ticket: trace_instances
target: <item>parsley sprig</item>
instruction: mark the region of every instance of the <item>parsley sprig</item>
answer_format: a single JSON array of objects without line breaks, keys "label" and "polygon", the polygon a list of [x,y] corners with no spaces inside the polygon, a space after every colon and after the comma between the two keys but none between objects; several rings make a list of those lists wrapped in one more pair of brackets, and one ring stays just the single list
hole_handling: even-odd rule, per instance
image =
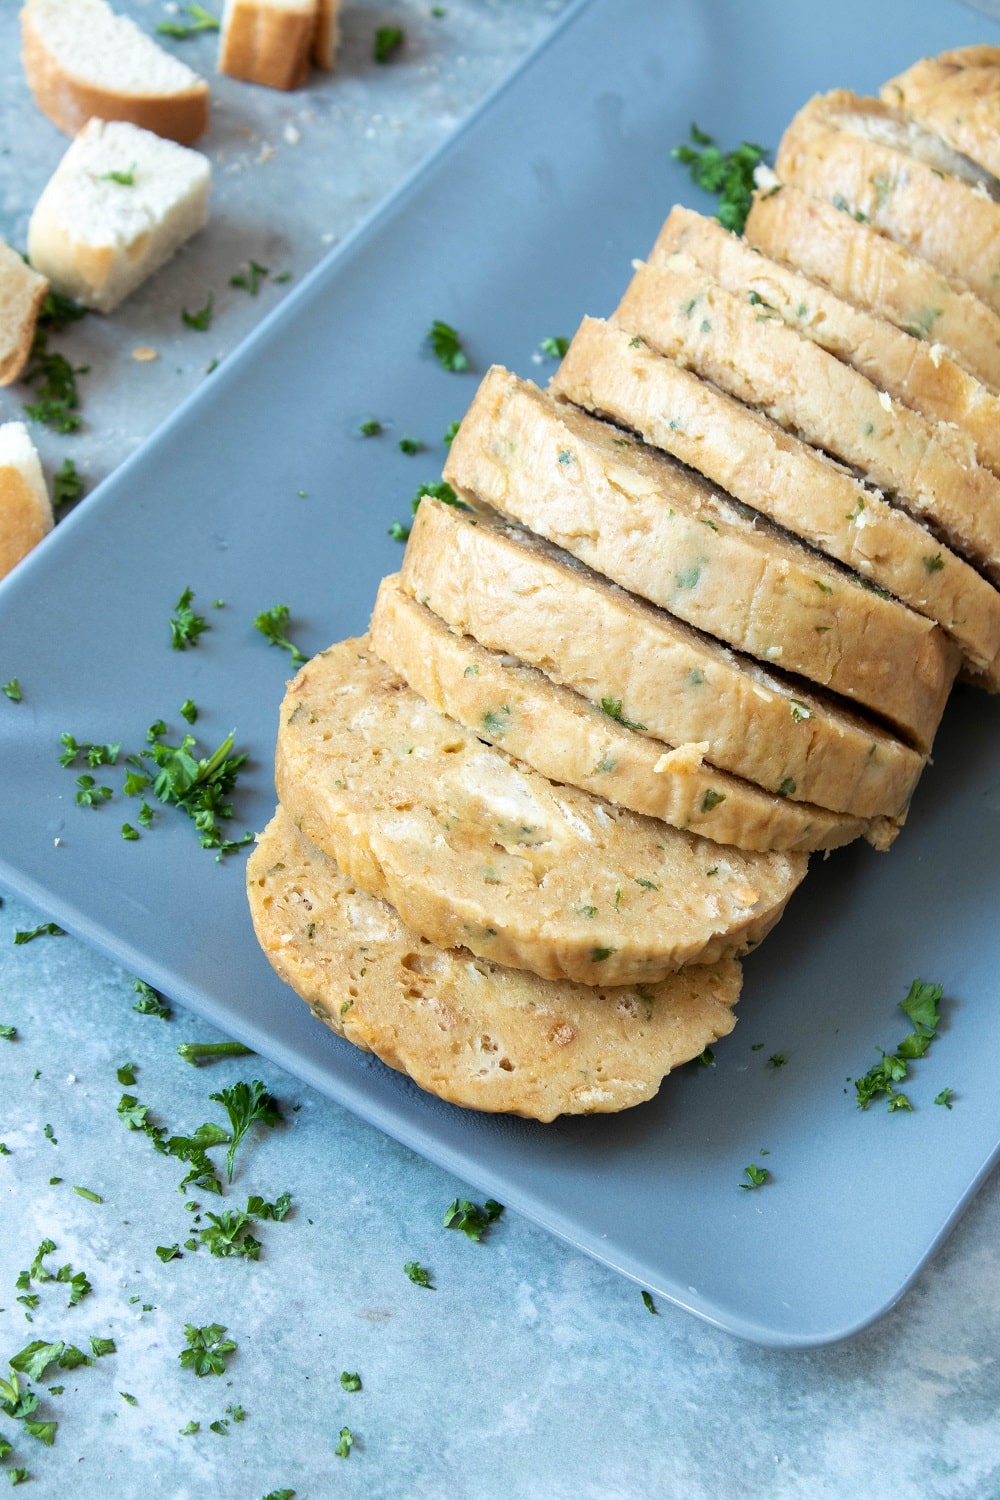
[{"label": "parsley sprig", "polygon": [[258,614],[254,620],[254,628],[263,635],[269,644],[287,650],[290,654],[293,665],[300,666],[308,660],[307,656],[286,636],[285,631],[290,615],[289,607],[285,604],[280,604]]},{"label": "parsley sprig", "polygon": [[718,196],[719,204],[716,216],[725,227],[738,234],[742,233],[751,204],[754,185],[754,170],[766,155],[765,148],[745,141],[732,151],[723,152],[712,138],[692,122],[690,129],[692,145],[681,145],[672,149],[672,155],[689,168],[691,178],[697,185]]}]

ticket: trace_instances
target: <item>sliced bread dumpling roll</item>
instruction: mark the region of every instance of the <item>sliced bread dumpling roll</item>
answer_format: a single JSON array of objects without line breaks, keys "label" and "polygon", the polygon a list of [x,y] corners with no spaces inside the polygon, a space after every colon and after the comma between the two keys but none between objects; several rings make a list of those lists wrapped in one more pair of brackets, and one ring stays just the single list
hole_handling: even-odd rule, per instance
[{"label": "sliced bread dumpling roll", "polygon": [[857,307],[870,310],[912,336],[928,342],[930,350],[944,350],[993,391],[1000,390],[1000,316],[965,285],[855,217],[783,181],[755,194],[744,232],[749,245],[806,274]]},{"label": "sliced bread dumpling roll", "polygon": [[771,259],[712,219],[681,207],[673,208],[649,256],[649,265],[669,267],[676,256],[689,258],[728,291],[748,299],[760,320],[775,312],[790,327],[868,378],[874,385],[933,423],[948,423],[973,441],[976,459],[1000,476],[1000,396],[951,358],[948,352],[864,309],[858,309],[807,276]]},{"label": "sliced bread dumpling roll", "polygon": [[812,99],[794,118],[782,138],[774,164],[778,177],[855,215],[968,286],[1000,313],[1000,282],[997,278],[997,246],[1000,235],[1000,186],[990,173],[946,147],[944,143],[877,99],[860,97],[842,89]]},{"label": "sliced bread dumpling roll", "polygon": [[618,325],[647,339],[656,349],[751,406],[755,406],[790,431],[852,466],[884,491],[892,492],[901,506],[995,579],[1000,582],[1000,479],[977,463],[971,443],[961,444],[951,426],[930,423],[877,387],[866,377],[787,325],[778,313],[753,302],[749,291],[738,295],[728,291],[686,256],[679,253],[663,265],[640,265],[613,317]]},{"label": "sliced bread dumpling roll", "polygon": [[437,711],[374,655],[365,638],[340,643],[307,663],[289,686],[281,711],[276,757],[277,794],[297,826],[369,894],[390,902],[411,928],[442,948],[464,947],[484,958],[548,978],[591,984],[624,985],[654,981],[689,963],[707,963],[749,950],[768,933],[806,871],[806,855],[798,853],[750,853],[718,845],[614,806],[577,788],[556,785]]},{"label": "sliced bread dumpling roll", "polygon": [[627,988],[579,985],[502,967],[462,949],[441,950],[408,928],[390,905],[368,895],[302,835],[280,806],[247,862],[247,891],[256,936],[275,971],[331,1030],[413,1080],[420,1088],[458,1106],[548,1122],[563,1114],[609,1113],[652,1099],[664,1077],[733,1029],[742,976],[738,961],[726,958],[711,966],[691,966],[654,983]]},{"label": "sliced bread dumpling roll", "polygon": [[484,647],[472,637],[452,629],[399,586],[397,576],[382,580],[369,628],[373,650],[422,697],[446,715],[554,781],[580,787],[611,802],[725,844],[753,850],[811,850],[836,848],[862,835],[879,850],[889,847],[899,826],[887,818],[861,819],[772,794],[705,761],[707,742],[672,746],[642,733],[513,656]]},{"label": "sliced bread dumpling roll", "polygon": [[[637,334],[589,317],[582,322],[552,382],[552,390],[589,411],[615,421],[709,477],[732,496],[761,511],[937,623],[960,645],[972,670],[990,675],[1000,647],[1000,592],[964,560],[874,488],[863,484],[853,473],[765,416],[657,352]],[[983,684],[996,686],[996,677],[987,675]]]},{"label": "sliced bread dumpling roll", "polygon": [[495,650],[507,651],[582,694],[620,720],[672,745],[708,742],[707,760],[776,793],[861,817],[902,817],[925,760],[920,754],[842,703],[767,670],[595,573],[564,552],[485,509],[458,508],[428,498],[421,501],[400,572],[402,586],[447,623]]},{"label": "sliced bread dumpling roll", "polygon": [[940,629],[894,600],[862,587],[860,581],[687,469],[628,435],[544,394],[499,366],[487,374],[451,445],[444,477],[587,563],[590,568],[740,651],[838,692],[899,725],[925,749],[929,745],[955,672],[955,650]]}]

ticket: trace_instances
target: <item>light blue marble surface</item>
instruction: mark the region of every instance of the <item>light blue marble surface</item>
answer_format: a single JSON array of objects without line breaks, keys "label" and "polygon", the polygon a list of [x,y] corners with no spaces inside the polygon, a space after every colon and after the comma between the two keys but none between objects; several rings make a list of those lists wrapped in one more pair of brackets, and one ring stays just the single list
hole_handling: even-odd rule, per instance
[{"label": "light blue marble surface", "polygon": [[[0,1292],[0,1364],[29,1341],[113,1336],[118,1350],[89,1367],[45,1376],[65,1392],[44,1399],[38,1415],[60,1423],[51,1449],[0,1414],[0,1434],[17,1445],[0,1467],[28,1466],[38,1500],[256,1500],[281,1487],[306,1500],[353,1494],[383,1500],[634,1500],[647,1496],[723,1500],[739,1494],[771,1500],[995,1500],[1000,1494],[1000,1182],[990,1182],[912,1291],[873,1329],[841,1347],[791,1354],[747,1346],[663,1304],[651,1317],[635,1287],[517,1218],[504,1216],[480,1245],[440,1226],[444,1208],[467,1188],[264,1061],[245,1057],[194,1069],[176,1055],[179,1042],[218,1038],[204,1022],[178,1011],[170,1022],[134,1013],[132,979],[69,936],[12,942],[46,917],[8,897],[0,913],[0,1023],[18,1031],[0,1050]],[[218,80],[216,119],[206,146],[216,166],[212,228],[110,320],[89,319],[70,335],[73,359],[93,365],[83,387],[87,424],[81,435],[38,439],[49,470],[70,453],[91,484],[118,465],[283,294],[270,284],[254,300],[228,287],[228,278],[248,256],[299,276],[397,181],[549,27],[561,0],[452,0],[443,19],[405,0],[391,7],[347,7],[343,71],[289,97]],[[223,1208],[290,1191],[293,1214],[262,1227],[259,1263],[211,1258],[204,1249],[161,1264],[155,1252],[192,1234],[179,1165],[119,1122],[117,1067],[135,1064],[134,1094],[173,1132],[222,1116],[208,1096],[240,1078],[262,1078],[280,1102],[286,1122],[246,1140]],[[30,106],[17,61],[15,6],[0,8],[0,234],[21,245],[32,205],[66,142]],[[186,1324],[224,1323],[239,1346],[224,1377],[199,1379],[178,1364]],[[15,1282],[46,1236],[56,1243],[45,1264],[85,1271],[94,1290],[68,1309],[65,1283],[43,1283],[29,1324]],[[393,20],[406,25],[409,49],[400,63],[380,70],[368,61],[372,29]],[[199,342],[179,326],[178,309],[214,289],[218,316]],[[410,1284],[402,1266],[416,1258],[433,1273],[434,1292]],[[204,37],[181,52],[210,73],[215,43]],[[152,27],[164,7],[137,0],[123,7]],[[0,420],[18,416],[21,391],[0,392]],[[209,1428],[237,1403],[247,1416],[219,1435]],[[348,1460],[334,1455],[342,1426],[356,1437]],[[143,344],[158,349],[157,361],[136,364],[130,353]],[[360,1393],[340,1389],[342,1369],[362,1375]],[[885,1212],[908,1188],[887,1184]],[[99,1205],[73,1192],[77,1185],[101,1196]],[[201,1213],[221,1204],[200,1194]]]}]

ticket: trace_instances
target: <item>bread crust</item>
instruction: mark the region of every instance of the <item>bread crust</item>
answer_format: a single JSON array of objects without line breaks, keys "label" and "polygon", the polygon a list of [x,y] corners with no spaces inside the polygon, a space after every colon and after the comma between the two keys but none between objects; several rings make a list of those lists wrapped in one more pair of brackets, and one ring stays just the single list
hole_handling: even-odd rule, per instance
[{"label": "bread crust", "polygon": [[857,480],[854,476],[772,422],[655,352],[636,335],[589,317],[580,326],[552,382],[553,391],[594,413],[611,418],[710,478],[731,495],[767,515],[938,623],[961,645],[974,669],[990,668],[1000,650],[1000,593],[956,554],[929,539],[925,529]]},{"label": "bread crust", "polygon": [[18,378],[28,361],[34,337],[38,314],[48,290],[48,280],[27,265],[5,242],[0,241],[0,386],[9,385]]},{"label": "bread crust", "polygon": [[190,145],[208,129],[210,105],[208,84],[202,79],[188,89],[167,95],[155,93],[123,93],[98,86],[69,72],[53,57],[35,26],[31,10],[27,8],[21,11],[22,59],[27,80],[38,108],[66,134],[74,137],[90,118],[127,121],[184,145]]},{"label": "bread crust", "polygon": [[[6,576],[43,538],[52,528],[54,518],[39,459],[23,424],[13,423],[0,426],[0,578]],[[9,441],[12,434],[20,439],[13,445]]]},{"label": "bread crust", "polygon": [[970,444],[956,445],[953,429],[929,423],[879,390],[866,378],[787,326],[778,316],[726,291],[690,261],[678,255],[665,267],[639,266],[612,321],[650,341],[654,347],[746,403],[758,407],[781,425],[857,469],[923,523],[930,522],[954,549],[973,559],[994,581],[1000,581],[1000,480],[976,463]]},{"label": "bread crust", "polygon": [[738,650],[842,694],[894,722],[927,749],[955,673],[955,649],[937,627],[893,600],[878,596],[754,512],[746,515],[703,479],[651,449],[496,367],[486,376],[451,445],[444,477],[577,557],[590,568]]},{"label": "bread crust", "polygon": [[1000,240],[1000,206],[987,192],[899,150],[866,138],[851,127],[868,117],[892,113],[878,100],[860,98],[843,89],[813,99],[794,118],[781,140],[774,167],[780,179],[834,203],[843,202],[848,213],[861,214],[876,230],[893,238],[952,277],[966,284],[996,311],[1000,311],[1000,281],[997,277],[997,245]]},{"label": "bread crust", "polygon": [[786,183],[773,190],[756,193],[744,231],[749,243],[777,260],[800,270],[855,306],[871,310],[903,330],[949,352],[958,363],[993,390],[1000,389],[1000,316],[976,295],[912,252],[827,202]]},{"label": "bread crust", "polygon": [[442,948],[466,947],[479,956],[550,979],[616,985],[654,981],[690,962],[709,963],[756,945],[776,922],[806,870],[806,855],[794,853],[753,854],[722,847],[603,802],[576,788],[557,786],[436,711],[378,659],[365,638],[338,643],[302,668],[287,690],[280,717],[275,768],[278,796],[299,828],[368,893],[390,902],[410,927]]},{"label": "bread crust", "polygon": [[885,319],[851,305],[805,275],[766,257],[714,220],[676,206],[663,227],[649,256],[649,264],[668,266],[676,253],[686,255],[730,292],[746,296],[749,289],[767,309],[777,311],[789,326],[861,373],[874,384],[933,423],[950,423],[973,440],[977,460],[1000,476],[1000,398],[939,348],[906,333]]},{"label": "bread crust", "polygon": [[[671,748],[622,724],[572,690],[557,685],[538,670],[455,631],[399,587],[397,576],[383,578],[369,627],[374,651],[432,706],[555,782],[577,786],[611,802],[721,843],[752,850],[812,850],[839,847],[862,835],[879,850],[889,847],[899,828],[887,819],[863,820],[773,795],[704,761],[705,743]],[[498,702],[510,709],[499,721],[491,711]]]},{"label": "bread crust", "polygon": [[279,977],[301,996],[318,1019],[349,1042],[410,1077],[421,1088],[460,1107],[517,1115],[547,1123],[562,1114],[608,1113],[633,1106],[655,1096],[663,1077],[733,1029],[742,976],[738,962],[728,958],[711,967],[693,966],[654,984],[622,989],[546,981],[524,971],[506,969],[463,950],[441,951],[407,928],[392,907],[363,893],[297,831],[280,806],[247,861],[247,890],[253,925],[263,950]]},{"label": "bread crust", "polygon": [[402,586],[441,618],[491,649],[510,652],[599,705],[605,700],[617,706],[617,715],[670,745],[708,742],[707,760],[768,790],[860,817],[901,817],[923,765],[922,756],[840,703],[783,680],[594,573],[549,544],[483,511],[465,512],[427,498],[420,504],[401,570]]},{"label": "bread crust", "polygon": [[903,111],[937,133],[953,148],[986,167],[995,176],[1000,177],[1000,48],[985,44],[943,52],[935,57],[923,58],[882,86],[880,96],[885,103]]},{"label": "bread crust", "polygon": [[311,48],[327,46],[333,32],[321,20],[316,0],[303,0],[296,8],[270,6],[266,0],[227,0],[222,26],[218,64],[219,71],[235,78],[286,91],[299,87],[308,76]]}]

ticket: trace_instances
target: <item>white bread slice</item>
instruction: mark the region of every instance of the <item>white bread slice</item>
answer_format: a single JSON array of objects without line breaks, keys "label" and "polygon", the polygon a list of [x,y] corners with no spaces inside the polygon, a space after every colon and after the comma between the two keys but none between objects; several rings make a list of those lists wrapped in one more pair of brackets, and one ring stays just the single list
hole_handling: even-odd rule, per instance
[{"label": "white bread slice", "polygon": [[274,970],[308,1005],[316,1018],[349,1042],[410,1077],[419,1087],[457,1106],[548,1121],[564,1114],[611,1113],[654,1097],[664,1076],[732,1030],[741,981],[740,963],[730,958],[711,966],[690,966],[655,984],[618,989],[550,981],[473,956],[467,949],[440,950],[405,926],[392,907],[365,894],[297,830],[281,807],[259,838],[247,866],[247,892],[255,933]]},{"label": "white bread slice", "polygon": [[190,144],[206,131],[209,120],[209,92],[207,83],[187,65],[164,50],[127,17],[115,14],[104,0],[28,0],[21,13],[23,62],[27,79],[38,107],[64,132],[74,136],[90,118],[127,121],[183,144]]},{"label": "white bread slice", "polygon": [[929,341],[932,349],[948,351],[956,361],[992,389],[1000,391],[1000,316],[960,282],[950,280],[935,266],[821,198],[811,196],[787,182],[777,188],[756,193],[744,232],[749,243],[774,258],[807,274],[855,306],[873,311],[916,338]]},{"label": "white bread slice", "polygon": [[317,0],[226,0],[221,27],[218,62],[219,71],[235,78],[284,90],[294,89],[304,81],[308,73],[311,50],[315,46],[328,54],[332,29],[325,16],[321,17]]},{"label": "white bread slice", "polygon": [[541,671],[454,630],[399,587],[398,577],[390,574],[380,585],[369,629],[373,650],[431,705],[553,781],[580,787],[611,802],[725,844],[752,850],[808,850],[836,848],[862,835],[879,850],[889,847],[899,827],[886,818],[867,821],[774,795],[705,762],[706,743],[670,747],[617,721],[581,695],[552,681]]},{"label": "white bread slice", "polygon": [[548,978],[612,985],[657,981],[689,962],[708,963],[749,950],[769,932],[807,869],[804,853],[751,853],[723,847],[612,805],[575,788],[556,785],[435,710],[377,658],[363,638],[338,643],[306,664],[288,686],[280,717],[274,774],[280,800],[301,831],[369,894],[390,902],[410,927],[442,948],[464,947],[484,958]]},{"label": "white bread slice", "polygon": [[93,309],[108,313],[163,264],[207,221],[211,168],[206,156],[127,123],[91,120],[72,143],[37,204],[29,225],[28,249],[31,262],[62,293]]},{"label": "white bread slice", "polygon": [[708,634],[766,663],[809,679],[883,716],[927,749],[956,673],[956,649],[940,629],[891,598],[880,596],[756,512],[750,512],[671,459],[495,366],[485,377],[451,444],[444,477],[457,489],[467,491],[567,551],[598,572]]},{"label": "white bread slice", "polygon": [[755,298],[758,316],[772,310],[794,329],[867,377],[872,383],[934,423],[950,423],[974,441],[977,459],[1000,477],[1000,397],[953,360],[947,352],[913,336],[875,314],[854,307],[805,275],[779,264],[724,228],[718,221],[678,206],[672,210],[649,256],[650,265],[668,265],[675,254],[687,255],[728,291]]},{"label": "white bread slice", "polygon": [[39,458],[25,425],[19,421],[0,425],[0,578],[4,577],[53,527],[53,513]]},{"label": "white bread slice", "polygon": [[640,264],[612,321],[750,406],[759,407],[780,425],[852,466],[884,491],[893,492],[899,504],[1000,583],[1000,480],[976,462],[972,445],[944,424],[931,424],[878,389],[870,380],[785,324],[778,314],[752,302],[749,291],[738,296],[725,290],[686,256],[676,255],[663,267]]},{"label": "white bread slice", "polygon": [[1000,47],[980,44],[944,52],[935,57],[921,59],[904,72],[883,85],[879,93],[885,103],[907,114],[938,135],[952,148],[984,166],[995,176],[1000,177]]},{"label": "white bread slice", "polygon": [[402,586],[450,625],[492,649],[511,653],[601,706],[615,718],[675,747],[707,742],[706,760],[773,792],[860,817],[886,816],[901,820],[924,763],[924,757],[842,702],[793,679],[781,678],[598,575],[562,551],[480,507],[457,508],[425,496],[419,506],[400,574]]},{"label": "white bread slice", "polygon": [[779,178],[843,207],[941,269],[949,277],[965,283],[995,310],[1000,312],[1000,274],[997,267],[997,245],[1000,238],[1000,204],[993,195],[1000,189],[997,180],[879,101],[840,90],[813,99],[794,117],[779,145],[775,169]]},{"label": "white bread slice", "polygon": [[0,240],[0,386],[8,385],[18,378],[30,355],[38,313],[48,289],[47,279],[35,271],[7,244]]},{"label": "white bread slice", "polygon": [[931,540],[923,527],[839,465],[771,421],[654,351],[639,338],[598,319],[583,320],[551,383],[556,393],[596,414],[606,416],[703,473],[731,495],[767,515],[941,625],[959,643],[975,671],[989,671],[1000,649],[1000,592],[955,553]]}]

